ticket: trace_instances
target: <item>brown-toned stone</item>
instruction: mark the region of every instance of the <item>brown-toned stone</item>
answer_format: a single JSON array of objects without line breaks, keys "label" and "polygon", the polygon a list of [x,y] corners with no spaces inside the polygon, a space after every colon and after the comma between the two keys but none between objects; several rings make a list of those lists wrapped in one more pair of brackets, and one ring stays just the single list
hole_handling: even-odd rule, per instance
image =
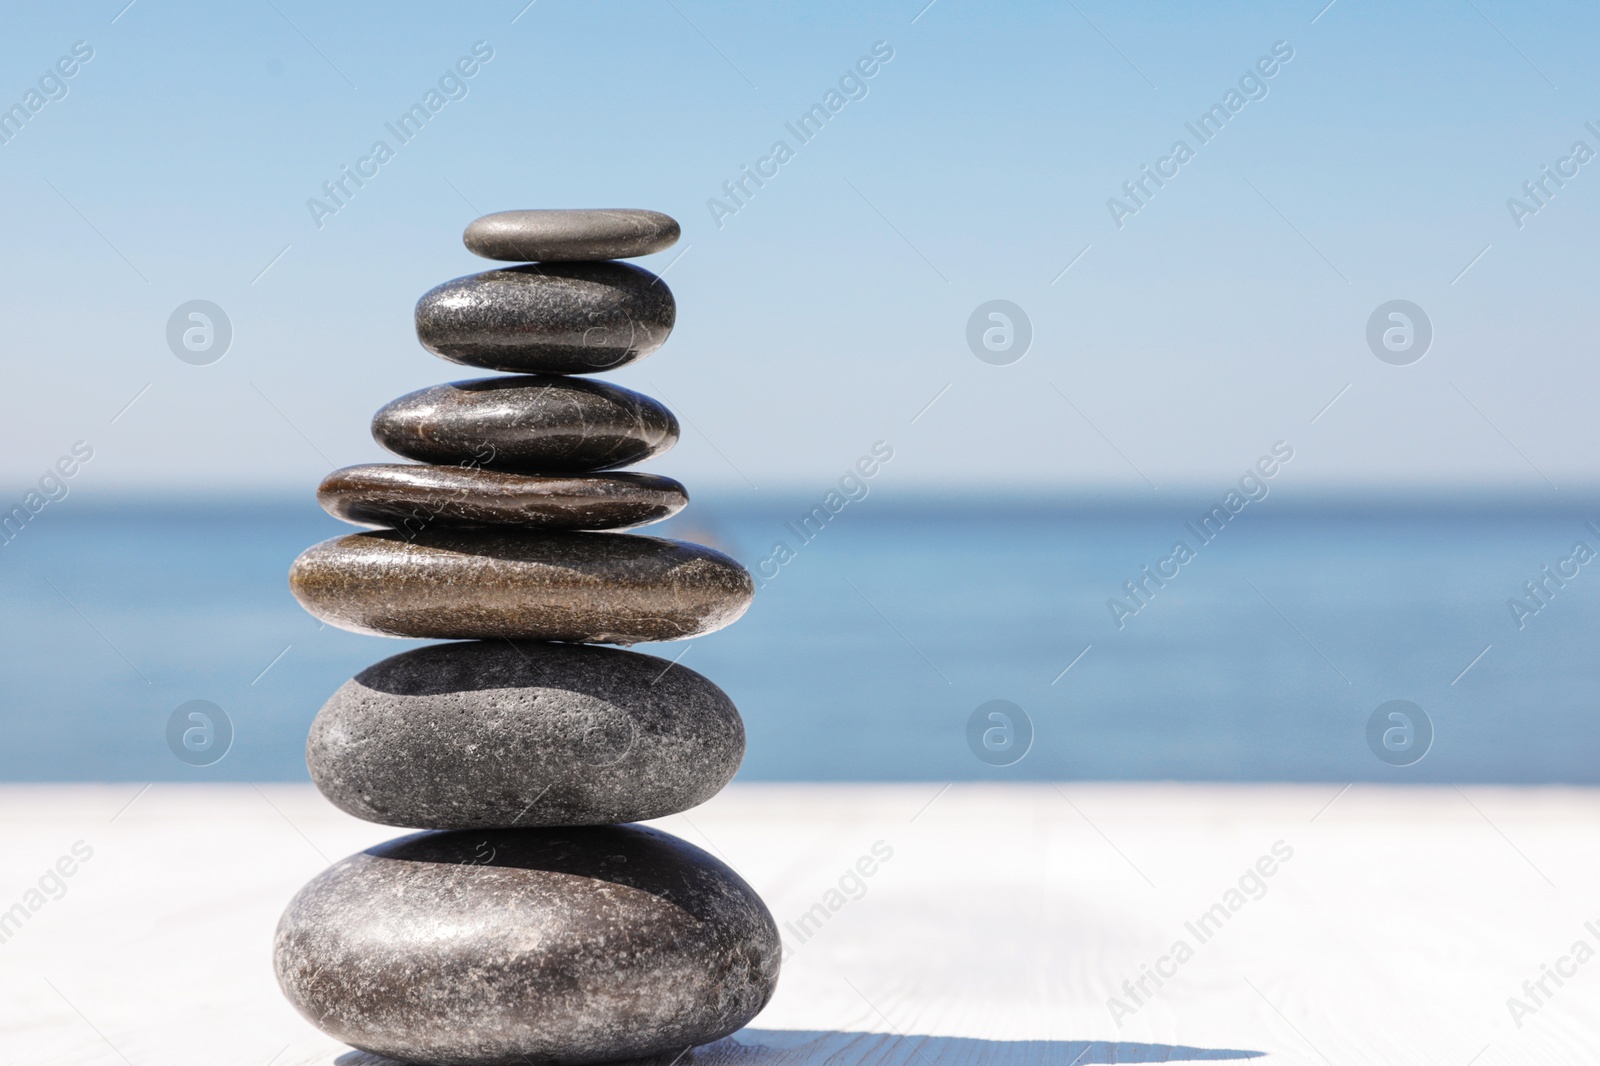
[{"label": "brown-toned stone", "polygon": [[432,386],[395,399],[375,413],[372,424],[373,437],[391,452],[426,463],[467,465],[511,472],[552,474],[585,473],[631,465],[664,453],[678,441],[679,425],[670,410],[640,393],[607,383],[555,375],[528,375],[470,380]]},{"label": "brown-toned stone", "polygon": [[714,796],[737,772],[744,750],[744,728],[735,706],[717,686],[694,671],[667,659],[614,648],[541,642],[471,641],[428,645],[390,657],[362,671],[332,695],[314,721],[306,747],[307,766],[322,795],[353,816],[383,824],[434,829],[600,825],[658,818],[692,808]]},{"label": "brown-toned stone", "polygon": [[278,923],[274,944],[275,973],[288,1000],[320,1030],[355,1047],[405,1061],[458,1066],[576,1066],[661,1055],[663,1064],[690,1047],[720,1039],[747,1024],[769,1000],[778,978],[782,945],[773,918],[752,888],[722,862],[679,838],[638,825],[585,828],[469,830],[412,835],[352,855],[317,876],[297,894]]},{"label": "brown-toned stone", "polygon": [[354,523],[390,527],[414,533],[430,528],[516,527],[533,530],[594,530],[630,528],[662,520],[682,510],[688,502],[687,492],[678,481],[657,475],[625,472],[563,477],[514,474],[471,467],[399,464],[369,464],[344,468],[328,475],[318,488],[318,498],[324,509],[334,516]]},{"label": "brown-toned stone", "polygon": [[399,637],[453,639],[518,639],[621,644],[684,639],[717,630],[737,619],[747,608],[755,591],[750,574],[733,559],[704,546],[632,534],[600,532],[526,533],[428,530],[414,536],[398,531],[360,533],[323,542],[303,552],[290,569],[290,588],[303,606],[320,619],[348,630]]}]

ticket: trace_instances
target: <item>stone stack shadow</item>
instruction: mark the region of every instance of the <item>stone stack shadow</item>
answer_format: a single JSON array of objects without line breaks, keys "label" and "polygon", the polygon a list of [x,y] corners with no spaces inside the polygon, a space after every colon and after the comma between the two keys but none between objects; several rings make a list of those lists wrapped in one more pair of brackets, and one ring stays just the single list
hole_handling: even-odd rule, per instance
[{"label": "stone stack shadow", "polygon": [[507,211],[475,220],[463,237],[474,254],[519,264],[452,280],[423,295],[416,308],[417,336],[430,351],[451,361],[507,374],[422,389],[385,405],[372,420],[377,441],[416,463],[358,465],[329,474],[317,495],[330,514],[375,528],[310,547],[290,568],[292,592],[320,620],[361,633],[446,640],[382,660],[340,687],[314,719],[306,756],[316,786],[339,808],[368,821],[423,830],[342,860],[302,888],[275,933],[274,964],[283,993],[317,1027],[360,1050],[409,1062],[579,1064],[673,1055],[734,1033],[764,1007],[776,984],[781,946],[773,918],[751,887],[719,860],[670,834],[627,823],[681,812],[714,796],[736,772],[745,748],[742,720],[727,695],[700,674],[657,657],[599,645],[689,639],[736,621],[753,597],[753,579],[735,560],[703,546],[618,531],[670,517],[689,502],[676,480],[617,469],[666,452],[680,433],[675,416],[656,400],[582,375],[625,366],[656,351],[674,326],[675,301],[661,277],[616,260],[660,251],[677,241],[679,224],[656,211]]}]

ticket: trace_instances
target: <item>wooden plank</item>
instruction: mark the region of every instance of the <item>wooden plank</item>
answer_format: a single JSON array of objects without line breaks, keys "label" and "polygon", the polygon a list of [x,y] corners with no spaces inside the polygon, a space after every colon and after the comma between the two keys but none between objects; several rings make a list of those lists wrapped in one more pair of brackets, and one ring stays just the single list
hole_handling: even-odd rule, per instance
[{"label": "wooden plank", "polygon": [[[1263,1054],[1273,1063],[1579,1064],[1600,1061],[1600,957],[1576,963],[1574,945],[1600,951],[1600,790],[1121,784],[981,785],[736,785],[705,806],[657,824],[723,856],[766,897],[791,949],[776,999],[749,1029],[693,1058],[720,1066],[1047,1064],[1207,1060]],[[278,913],[297,888],[335,858],[397,834],[341,815],[307,785],[0,786],[0,905],[41,903],[0,945],[0,1060],[16,1063],[127,1066],[286,1066],[361,1061],[302,1021],[280,997],[271,974],[268,946]],[[1510,996],[1533,1009],[1513,1018]],[[1573,977],[1548,978],[1558,961]]]}]

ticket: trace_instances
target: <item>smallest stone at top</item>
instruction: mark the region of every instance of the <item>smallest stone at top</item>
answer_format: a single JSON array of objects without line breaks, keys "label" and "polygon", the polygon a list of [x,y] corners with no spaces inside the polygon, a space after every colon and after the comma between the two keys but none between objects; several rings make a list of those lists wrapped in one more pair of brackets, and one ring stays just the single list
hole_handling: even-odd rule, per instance
[{"label": "smallest stone at top", "polygon": [[495,260],[522,262],[586,261],[624,259],[659,252],[676,243],[681,231],[678,222],[664,213],[640,209],[555,209],[505,211],[486,215],[470,223],[463,235],[465,246],[476,255]]}]

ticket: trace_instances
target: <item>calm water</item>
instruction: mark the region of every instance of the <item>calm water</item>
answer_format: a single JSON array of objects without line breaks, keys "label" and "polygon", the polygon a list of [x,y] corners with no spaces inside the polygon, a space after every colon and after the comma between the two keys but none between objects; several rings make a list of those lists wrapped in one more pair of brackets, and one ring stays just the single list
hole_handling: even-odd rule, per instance
[{"label": "calm water", "polygon": [[[1534,505],[1510,500],[1405,508],[1314,505],[1275,498],[1248,507],[1210,544],[1185,525],[1202,507],[922,503],[873,497],[850,505],[775,573],[739,625],[689,644],[644,646],[715,679],[743,710],[749,734],[743,779],[1111,779],[1600,782],[1600,564],[1584,566],[1518,628],[1507,602],[1548,565],[1554,570],[1579,539],[1600,550],[1600,500]],[[286,592],[285,569],[301,548],[347,529],[304,501],[181,503],[110,508],[73,497],[48,507],[0,552],[2,778],[21,780],[302,779],[305,731],[322,701],[354,671],[413,645],[322,628]],[[698,500],[687,515],[657,530],[714,543],[756,568],[806,508],[800,503]],[[168,717],[193,698],[221,706],[235,728],[231,749],[211,767],[187,766],[167,746]],[[1435,735],[1425,758],[1405,767],[1382,762],[1369,745],[1368,720],[1381,703],[1407,699],[1424,711]],[[1011,700],[1032,722],[1032,746],[1018,763],[991,767],[969,745],[969,718],[989,700]],[[1117,628],[1106,601],[1168,557],[1181,538],[1194,553],[1139,611]]]}]

